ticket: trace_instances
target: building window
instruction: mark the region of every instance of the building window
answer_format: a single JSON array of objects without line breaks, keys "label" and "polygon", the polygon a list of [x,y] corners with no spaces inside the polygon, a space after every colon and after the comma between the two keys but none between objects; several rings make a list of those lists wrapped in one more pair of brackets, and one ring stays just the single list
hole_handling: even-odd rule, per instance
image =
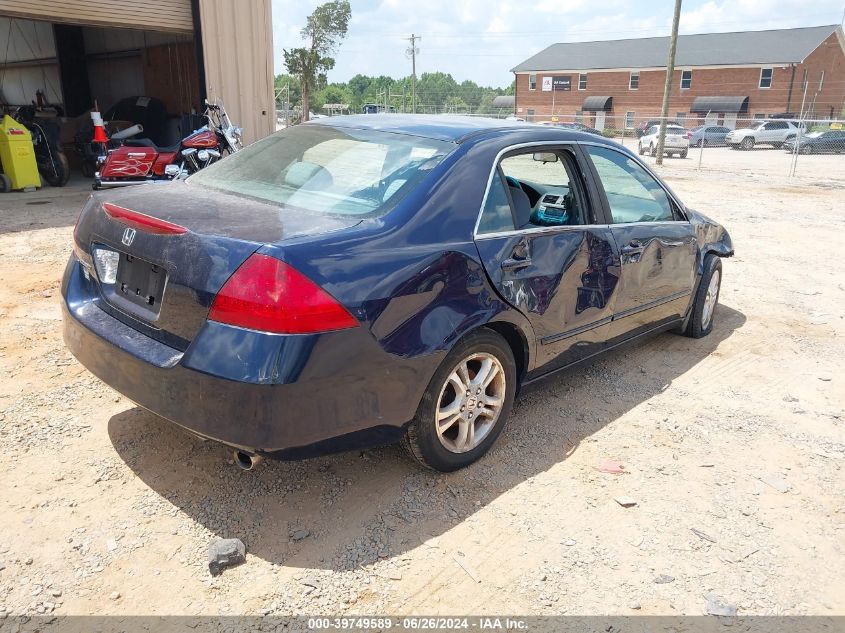
[{"label": "building window", "polygon": [[686,118],[686,112],[677,112],[676,115],[676,120],[683,125],[683,123]]},{"label": "building window", "polygon": [[825,75],[825,71],[823,70],[822,69],[820,78],[819,83],[818,91],[821,92],[823,88],[824,81]]},{"label": "building window", "polygon": [[639,80],[640,74],[637,70],[636,72],[630,72],[629,83],[629,90],[637,90],[639,86]]},{"label": "building window", "polygon": [[537,81],[537,77],[536,74],[529,74],[528,82],[529,84],[529,90],[533,91],[536,90]]},{"label": "building window", "polygon": [[581,90],[586,90],[587,88],[587,74],[579,74],[579,80],[578,89]]},{"label": "building window", "polygon": [[529,122],[533,122],[535,114],[535,110],[533,109],[527,109],[527,118]]},{"label": "building window", "polygon": [[576,110],[575,115],[575,122],[580,123],[582,123],[583,119],[583,111],[581,110]]},{"label": "building window", "polygon": [[766,89],[771,87],[772,82],[773,68],[762,68],[761,70],[759,82],[759,88],[763,88]]},{"label": "building window", "polygon": [[635,126],[635,111],[626,111],[625,116],[625,129],[633,129]]},{"label": "building window", "polygon": [[681,77],[680,88],[683,89],[690,89],[692,80],[692,70],[683,70],[681,73]]},{"label": "building window", "polygon": [[765,119],[766,117],[767,116],[763,113],[756,113],[758,114],[754,114],[754,119]]}]

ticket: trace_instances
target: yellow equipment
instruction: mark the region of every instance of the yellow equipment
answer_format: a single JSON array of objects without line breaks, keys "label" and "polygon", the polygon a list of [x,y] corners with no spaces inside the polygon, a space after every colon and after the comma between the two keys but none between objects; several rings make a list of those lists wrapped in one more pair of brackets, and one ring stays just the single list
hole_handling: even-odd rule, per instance
[{"label": "yellow equipment", "polygon": [[[27,128],[6,114],[0,123],[0,164],[3,172],[10,183],[10,189],[22,189],[30,187],[41,187],[41,182],[35,158],[31,134]],[[0,189],[2,189],[5,182],[0,182]]]}]

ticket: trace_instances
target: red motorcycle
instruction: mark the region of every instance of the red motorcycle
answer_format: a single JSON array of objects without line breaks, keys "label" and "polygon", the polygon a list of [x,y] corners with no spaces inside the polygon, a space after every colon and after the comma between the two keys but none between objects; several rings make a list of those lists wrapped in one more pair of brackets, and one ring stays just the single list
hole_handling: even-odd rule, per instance
[{"label": "red motorcycle", "polygon": [[158,147],[149,139],[129,139],[122,146],[108,151],[106,155],[99,158],[100,169],[95,173],[94,190],[157,181],[167,181],[188,176],[229,154],[242,150],[241,129],[232,124],[222,105],[206,103],[207,108],[204,115],[208,124],[190,134],[172,147]]}]

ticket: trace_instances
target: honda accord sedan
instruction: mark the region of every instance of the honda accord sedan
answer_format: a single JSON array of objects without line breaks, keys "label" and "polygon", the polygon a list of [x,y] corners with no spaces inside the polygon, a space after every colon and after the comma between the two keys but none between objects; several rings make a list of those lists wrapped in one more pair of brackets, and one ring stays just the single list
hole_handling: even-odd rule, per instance
[{"label": "honda accord sedan", "polygon": [[638,338],[671,329],[697,339],[712,331],[722,278],[722,258],[734,254],[726,229],[687,206],[628,149],[594,135],[514,121],[384,114],[328,118],[279,131],[183,181],[94,194],[83,209],[74,230],[74,248],[63,277],[64,338],[71,352],[93,373],[135,403],[195,433],[233,448],[239,463],[248,468],[263,456],[292,459],[401,441],[416,460],[433,469],[450,472],[480,459],[501,433],[520,387]]}]

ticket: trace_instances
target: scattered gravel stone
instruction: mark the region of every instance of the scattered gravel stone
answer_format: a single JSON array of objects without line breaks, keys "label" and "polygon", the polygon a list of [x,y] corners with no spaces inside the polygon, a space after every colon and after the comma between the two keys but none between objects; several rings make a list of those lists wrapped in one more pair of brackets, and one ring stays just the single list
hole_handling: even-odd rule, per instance
[{"label": "scattered gravel stone", "polygon": [[112,601],[117,600],[121,598],[121,593],[117,591],[113,591],[110,595],[109,597]]},{"label": "scattered gravel stone", "polygon": [[673,577],[665,574],[661,574],[654,578],[654,584],[667,584],[672,582],[676,579]]},{"label": "scattered gravel stone", "polygon": [[632,507],[637,505],[637,501],[631,497],[627,496],[619,496],[614,499],[618,504],[624,508]]},{"label": "scattered gravel stone", "polygon": [[294,531],[290,535],[291,539],[295,541],[299,541],[307,538],[310,534],[309,530],[305,529],[299,529]]},{"label": "scattered gravel stone", "polygon": [[62,595],[62,590],[58,588],[53,588],[50,593],[52,597],[57,598],[61,597]]},{"label": "scattered gravel stone", "polygon": [[209,545],[208,554],[208,565],[210,573],[214,576],[219,575],[225,568],[235,566],[245,562],[245,546],[240,539],[221,539]]},{"label": "scattered gravel stone", "polygon": [[707,601],[706,608],[707,615],[722,616],[736,616],[737,612],[737,608],[736,605],[732,604],[717,596],[711,594],[706,597]]},{"label": "scattered gravel stone", "polygon": [[629,604],[629,608],[633,610],[640,610],[642,607],[640,603],[638,602],[633,602]]},{"label": "scattered gravel stone", "polygon": [[775,473],[776,474],[768,474],[760,477],[760,481],[766,484],[781,493],[787,493],[791,488],[790,484],[780,475]]}]

